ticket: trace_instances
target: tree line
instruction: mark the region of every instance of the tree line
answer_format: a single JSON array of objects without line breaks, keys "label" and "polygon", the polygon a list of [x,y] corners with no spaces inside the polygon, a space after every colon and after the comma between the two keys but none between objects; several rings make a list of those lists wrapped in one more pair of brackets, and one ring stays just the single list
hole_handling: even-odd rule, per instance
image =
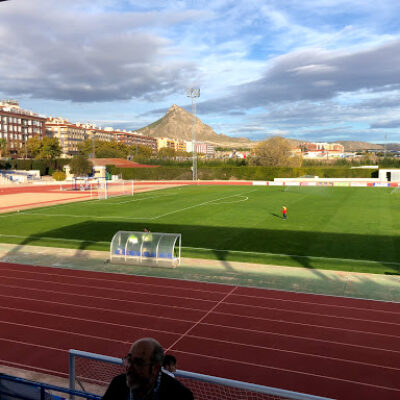
[{"label": "tree line", "polygon": [[[280,136],[276,136],[260,142],[250,151],[250,156],[245,159],[231,159],[227,160],[199,159],[199,165],[210,166],[228,165],[245,166],[287,167],[294,168],[313,166],[325,166],[330,163],[334,167],[347,167],[357,165],[365,165],[378,164],[382,167],[400,167],[400,160],[393,157],[379,157],[373,154],[366,153],[357,159],[315,160],[305,160],[299,155],[293,155],[294,146],[292,142]],[[150,147],[142,145],[127,145],[123,143],[87,139],[77,145],[79,154],[71,159],[72,165],[84,172],[93,167],[87,158],[120,158],[129,159],[142,164],[154,164],[184,166],[189,166],[192,161],[192,153],[177,151],[171,148],[161,148],[155,155]],[[58,139],[46,137],[42,139],[34,137],[27,140],[26,145],[20,148],[18,154],[19,158],[47,160],[51,165],[63,152]],[[0,139],[0,158],[7,157],[9,153],[6,139]]]}]

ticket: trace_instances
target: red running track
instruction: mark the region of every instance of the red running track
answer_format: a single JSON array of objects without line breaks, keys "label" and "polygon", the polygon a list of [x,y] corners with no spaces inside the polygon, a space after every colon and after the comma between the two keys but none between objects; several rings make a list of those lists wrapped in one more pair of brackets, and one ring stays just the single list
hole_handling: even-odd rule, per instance
[{"label": "red running track", "polygon": [[68,352],[71,348],[119,357],[124,355],[133,341],[144,336],[155,337],[178,358],[180,369],[287,389],[342,400],[391,400],[400,398],[400,304],[343,298],[166,279],[0,263],[0,364],[56,374],[63,376],[67,374]]}]

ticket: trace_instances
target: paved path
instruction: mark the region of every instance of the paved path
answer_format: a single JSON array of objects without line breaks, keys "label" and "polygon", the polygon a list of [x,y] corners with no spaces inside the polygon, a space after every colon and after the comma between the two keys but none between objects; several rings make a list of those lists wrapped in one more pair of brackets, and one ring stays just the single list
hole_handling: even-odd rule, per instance
[{"label": "paved path", "polygon": [[0,244],[0,261],[25,264],[100,271],[193,280],[248,286],[330,295],[400,302],[400,276],[394,275],[383,275],[289,267],[211,260],[183,258],[180,266],[175,269],[109,264],[109,252],[18,245],[12,244]]}]

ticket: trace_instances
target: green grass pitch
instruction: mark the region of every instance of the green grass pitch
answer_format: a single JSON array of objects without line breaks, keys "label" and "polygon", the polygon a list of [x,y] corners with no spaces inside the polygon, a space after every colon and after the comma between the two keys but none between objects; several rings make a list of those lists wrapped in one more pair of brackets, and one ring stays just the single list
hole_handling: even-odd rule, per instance
[{"label": "green grass pitch", "polygon": [[[281,187],[250,186],[188,186],[138,194],[132,197],[120,197],[54,206],[0,215],[0,238],[1,242],[86,249],[108,250],[111,237],[119,230],[142,230],[146,227],[155,232],[173,232],[182,233],[183,256],[219,259],[229,261],[242,261],[281,265],[301,266],[310,268],[340,269],[353,271],[396,274],[400,272],[400,192],[390,188]],[[288,220],[283,220],[281,210],[284,204],[288,209]]]}]

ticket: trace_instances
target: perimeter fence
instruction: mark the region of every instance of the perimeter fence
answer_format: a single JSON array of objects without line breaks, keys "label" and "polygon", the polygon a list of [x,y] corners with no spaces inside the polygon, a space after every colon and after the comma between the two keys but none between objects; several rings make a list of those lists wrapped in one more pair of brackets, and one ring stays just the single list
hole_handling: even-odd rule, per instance
[{"label": "perimeter fence", "polygon": [[86,399],[95,400],[100,400],[101,396],[76,390],[73,391],[69,389],[44,383],[36,382],[0,373],[0,400],[64,400],[67,398],[78,400]]},{"label": "perimeter fence", "polygon": [[[205,375],[186,371],[178,370],[174,375],[192,391],[196,400],[334,400],[323,397],[316,396],[260,385]],[[122,363],[122,359],[98,354],[75,350],[69,350],[69,372],[70,390],[75,390],[77,384],[82,391],[87,391],[101,395],[104,393],[112,378],[124,372]]]}]

